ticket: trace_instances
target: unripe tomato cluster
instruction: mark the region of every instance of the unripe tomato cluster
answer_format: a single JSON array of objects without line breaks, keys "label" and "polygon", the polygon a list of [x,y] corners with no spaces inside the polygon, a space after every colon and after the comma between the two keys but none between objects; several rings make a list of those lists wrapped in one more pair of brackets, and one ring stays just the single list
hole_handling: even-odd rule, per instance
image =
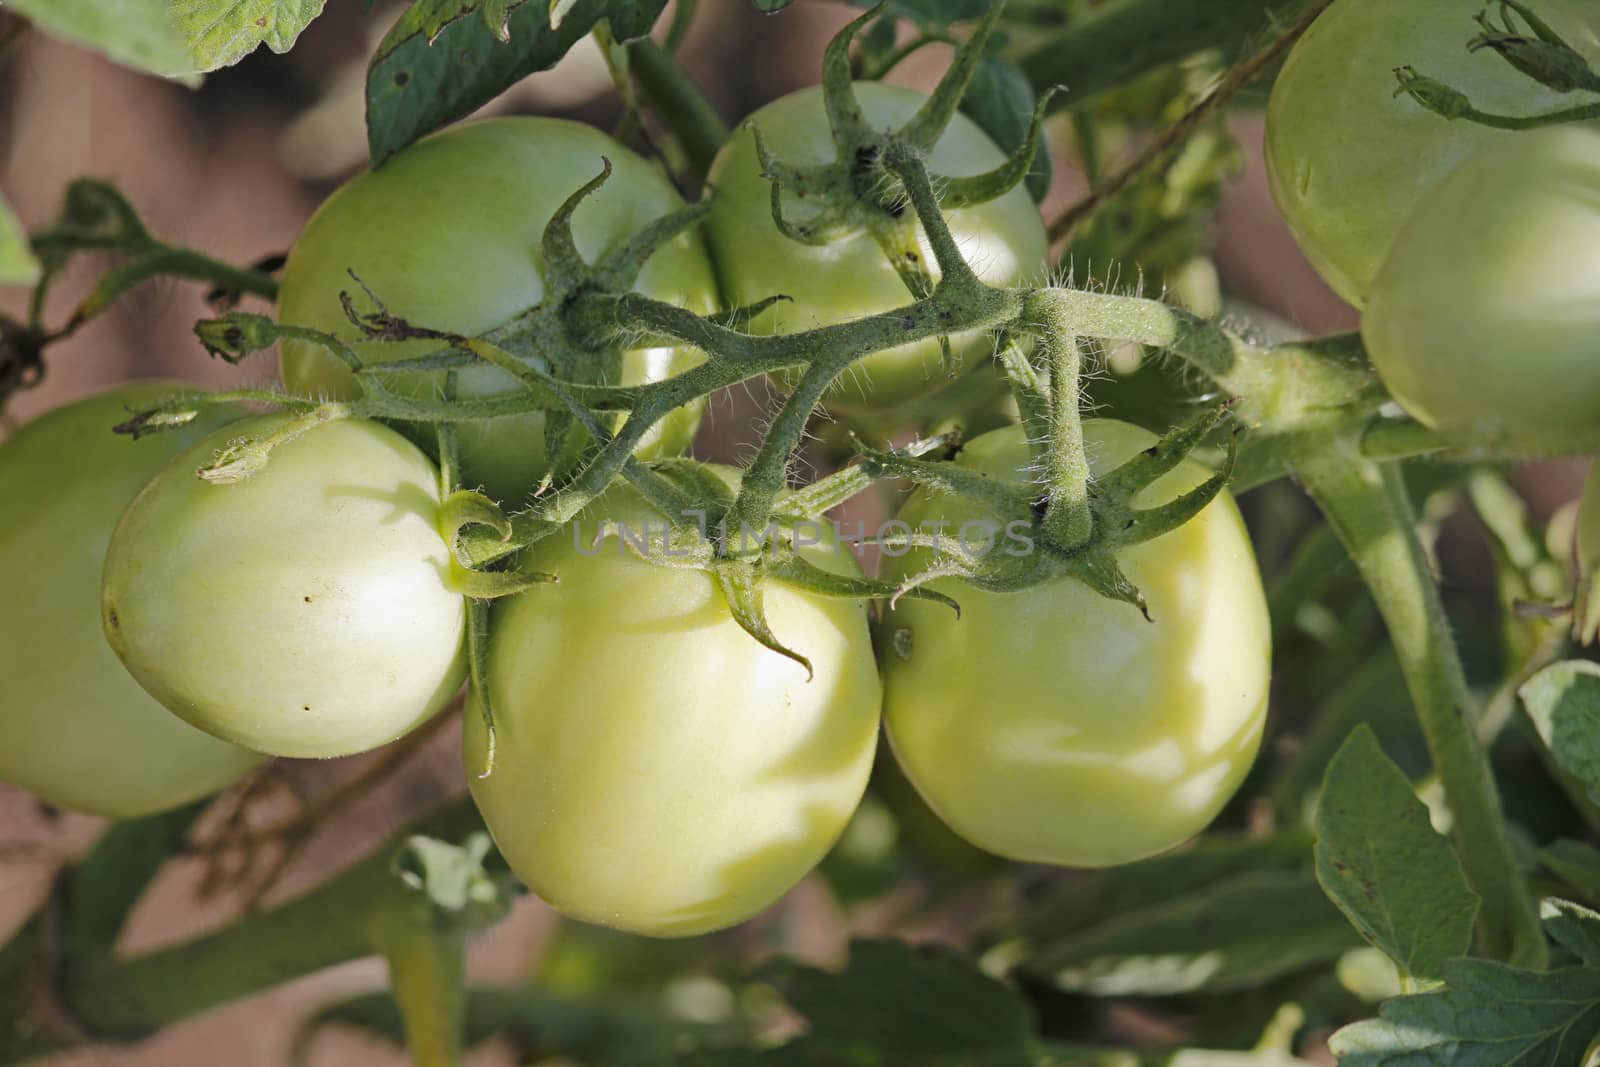
[{"label": "unripe tomato cluster", "polygon": [[[948,825],[974,844],[1009,858],[1065,865],[1118,864],[1170,848],[1205,827],[1239,784],[1261,741],[1269,636],[1261,584],[1237,509],[1225,493],[1187,525],[1125,552],[1119,562],[1147,596],[1154,622],[1067,579],[1013,595],[949,586],[966,613],[909,598],[874,622],[868,604],[768,582],[763,607],[773,630],[811,669],[756,642],[738,624],[713,575],[632,555],[604,529],[642,529],[667,517],[619,481],[564,530],[527,550],[518,565],[560,578],[495,602],[482,689],[494,711],[494,761],[476,700],[466,712],[465,757],[473,796],[503,855],[532,890],[573,917],[671,937],[721,929],[767,908],[807,873],[839,837],[865,790],[882,718],[906,775]],[[41,505],[0,517],[0,574],[9,593],[22,581],[70,595],[10,598],[0,639],[0,774],[61,805],[123,818],[163,810],[220,789],[268,756],[329,757],[365,751],[394,740],[446,707],[463,686],[468,605],[440,507],[445,491],[435,457],[389,426],[348,418],[301,426],[289,415],[219,414],[202,425],[132,441],[108,433],[126,410],[148,407],[165,386],[132,386],[47,415],[0,447],[0,493]],[[336,192],[309,223],[286,266],[278,318],[344,337],[370,362],[414,355],[417,345],[367,343],[344,316],[339,294],[361,283],[395,315],[443,330],[479,333],[538,303],[548,287],[539,240],[556,209],[609,158],[613,177],[572,218],[577,248],[590,263],[681,203],[654,168],[596,130],[548,118],[475,122],[427,139]],[[769,188],[746,132],[716,160],[710,222],[659,250],[637,280],[638,291],[703,314],[783,293],[795,299],[754,324],[758,331],[792,331],[907,304],[904,284],[871,241],[793,247],[773,226]],[[461,477],[511,510],[526,504],[552,469],[540,415],[463,425]],[[963,250],[986,280],[1014,285],[1044,275],[1047,240],[1035,207],[1017,190],[950,216]],[[938,345],[924,342],[869,357],[844,378],[828,402],[880,409],[947,385]],[[776,152],[829,154],[819,95],[811,90],[777,102],[755,116]],[[284,347],[283,381],[299,395],[355,398],[361,389],[346,367],[312,344]],[[1033,478],[1018,426],[968,441],[960,463],[1001,479]],[[1003,158],[971,123],[957,118],[932,155],[942,173],[977,173]],[[609,384],[659,381],[703,360],[695,350],[652,348],[625,353]],[[273,434],[284,436],[262,468],[229,485],[195,476],[222,451]],[[1151,444],[1141,430],[1101,421],[1087,431],[1096,468],[1112,466]],[[698,403],[675,411],[644,440],[642,459],[683,453],[701,416]],[[966,501],[919,490],[900,513],[907,524],[982,520]],[[880,125],[904,120],[922,99],[903,90],[861,86],[865,113]],[[486,364],[460,374],[461,396],[494,396],[521,387]],[[828,538],[801,551],[820,570],[859,576],[854,556]],[[1207,477],[1191,462],[1146,492],[1159,505]],[[974,365],[988,338],[955,338],[956,363]],[[925,553],[890,560],[888,577],[912,575]],[[423,371],[403,388],[431,396],[440,376]],[[738,472],[708,468],[733,488]]]},{"label": "unripe tomato cluster", "polygon": [[[1410,68],[1461,93],[1481,112],[1516,118],[1559,112],[1574,100],[1501,60],[1490,47],[1467,47],[1483,27],[1473,18],[1486,8],[1479,0],[1339,0],[1320,16],[1290,54],[1271,94],[1267,119],[1268,159],[1275,198],[1307,257],[1337,291],[1362,311],[1362,336],[1374,366],[1397,402],[1419,422],[1470,446],[1511,454],[1587,454],[1600,450],[1600,129],[1592,122],[1518,131],[1436,114],[1396,88],[1395,68]],[[1600,10],[1586,0],[1536,0],[1526,7],[1591,67],[1600,62]]]}]

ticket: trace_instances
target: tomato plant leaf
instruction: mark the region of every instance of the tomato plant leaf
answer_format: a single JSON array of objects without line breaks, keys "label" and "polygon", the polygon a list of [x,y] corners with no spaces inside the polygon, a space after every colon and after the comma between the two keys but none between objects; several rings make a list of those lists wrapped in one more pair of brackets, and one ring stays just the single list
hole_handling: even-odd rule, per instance
[{"label": "tomato plant leaf", "polygon": [[168,0],[6,0],[2,6],[25,17],[47,33],[100,52],[124,66],[168,77],[184,75],[191,69],[189,49],[168,8]]},{"label": "tomato plant leaf", "polygon": [[[608,20],[613,37],[622,41],[646,34],[666,4],[664,0],[576,0],[553,25],[551,7],[544,3],[512,3],[505,0],[421,0],[402,16],[379,47],[369,69],[367,83],[367,118],[369,149],[374,166],[427,133],[476,109],[527,75],[550,68],[602,20]],[[477,11],[483,18],[460,17]]]},{"label": "tomato plant leaf", "polygon": [[33,253],[27,235],[18,219],[4,199],[0,197],[0,285],[31,285],[37,281],[41,272],[41,265]]},{"label": "tomato plant leaf", "polygon": [[761,1064],[830,1067],[870,1063],[882,1067],[977,1066],[988,1067],[1025,1067],[1039,1060],[1032,1044],[1035,1025],[1032,1009],[1014,990],[979,970],[969,959],[944,946],[912,946],[897,941],[854,941],[846,969],[833,974],[785,960],[766,971],[791,1006],[811,1024],[808,1032],[781,1047],[757,1055],[742,1051],[727,1058],[709,1057],[696,1062],[703,1065]]},{"label": "tomato plant leaf", "polygon": [[[1036,99],[1033,88],[1019,68],[998,56],[984,56],[977,64],[960,108],[982,128],[1004,153],[1011,155],[1027,140]],[[1024,183],[1036,203],[1042,200],[1051,185],[1052,167],[1048,145],[1041,139]]]},{"label": "tomato plant leaf", "polygon": [[274,53],[282,54],[289,51],[307,25],[322,13],[326,0],[169,0],[174,19],[188,41],[194,70],[204,72],[234,65],[265,43]]},{"label": "tomato plant leaf", "polygon": [[1559,839],[1539,851],[1540,864],[1591,904],[1600,905],[1600,850],[1573,839]]},{"label": "tomato plant leaf", "polygon": [[1384,754],[1369,726],[1357,727],[1329,764],[1317,814],[1316,874],[1325,891],[1366,940],[1389,955],[1405,974],[1424,979],[1439,979],[1445,960],[1467,953],[1480,901],[1467,885],[1452,847],[1430,824],[1428,812],[1406,775]]},{"label": "tomato plant leaf", "polygon": [[1580,1067],[1591,1042],[1600,1030],[1600,970],[1586,965],[1543,972],[1524,971],[1488,960],[1456,959],[1443,966],[1446,989],[1390,1000],[1382,1006],[1379,1018],[1355,1023],[1336,1032],[1329,1042],[1342,1067],[1396,1067],[1413,1064],[1449,1064],[1455,1067],[1497,1067],[1512,1063],[1540,1064],[1544,1067]]},{"label": "tomato plant leaf", "polygon": [[1523,685],[1519,693],[1539,737],[1561,767],[1580,781],[1594,801],[1600,802],[1600,665],[1584,661],[1563,661],[1545,668]]},{"label": "tomato plant leaf", "polygon": [[1257,988],[1277,978],[1336,958],[1357,940],[1339,914],[1326,900],[1309,869],[1240,871],[1210,886],[1138,909],[1118,907],[1101,913],[1093,925],[1043,946],[1028,959],[1023,969],[1066,991],[1101,996],[1133,995],[1160,996],[1204,991],[1219,992]]},{"label": "tomato plant leaf", "polygon": [[1062,884],[1005,931],[987,959],[1068,991],[1100,995],[1157,995],[1255,988],[1310,966],[1333,961],[1360,941],[1339,912],[1329,903],[1314,878],[1310,840],[1295,834],[1258,841],[1210,841],[1191,851],[1100,871],[1087,872]]},{"label": "tomato plant leaf", "polygon": [[1554,939],[1590,967],[1600,967],[1600,914],[1573,902],[1548,897],[1541,904],[1541,917],[1544,927]]}]

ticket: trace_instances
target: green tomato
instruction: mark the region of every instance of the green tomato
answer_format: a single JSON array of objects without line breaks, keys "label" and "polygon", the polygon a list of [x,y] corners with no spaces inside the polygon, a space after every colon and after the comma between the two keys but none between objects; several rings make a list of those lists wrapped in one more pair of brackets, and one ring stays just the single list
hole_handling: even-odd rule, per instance
[{"label": "green tomato", "polygon": [[[367,300],[349,274],[352,270],[392,312],[423,326],[472,334],[498,326],[543,299],[546,284],[540,244],[545,226],[566,199],[600,172],[604,156],[615,168],[607,183],[578,207],[571,223],[578,250],[591,263],[655,220],[684,206],[669,182],[645,161],[598,130],[555,118],[511,117],[472,123],[429,137],[392,158],[381,170],[360,175],[332,195],[309,222],[290,254],[279,297],[280,321],[319,329],[351,341],[359,335],[341,308],[340,291],[352,291],[359,307]],[[542,412],[463,424],[459,432],[464,481],[509,504],[521,505],[548,470]],[[715,278],[698,236],[686,232],[657,252],[645,266],[635,287],[644,294],[706,314],[716,308]],[[359,385],[345,366],[319,346],[292,341],[282,345],[281,377],[292,392],[349,399],[359,394]],[[614,384],[633,385],[678,374],[704,359],[695,349],[652,347],[625,351]],[[682,453],[694,437],[705,405],[699,401],[671,413],[648,433],[638,453],[647,458]],[[521,389],[512,376],[486,363],[459,370],[458,391],[463,398],[494,396]],[[423,354],[436,342],[365,343],[353,346],[364,361],[385,362]],[[442,374],[412,374],[396,387],[433,396]]]},{"label": "green tomato", "polygon": [[[806,165],[833,161],[835,153],[819,87],[787,95],[755,112],[716,157],[708,179],[716,190],[705,232],[727,304],[742,307],[781,293],[793,299],[769,309],[751,323],[752,331],[771,334],[795,332],[886,311],[909,304],[913,298],[872,237],[864,233],[816,247],[788,240],[777,227],[771,215],[771,184],[763,177],[750,126],[758,128],[770,153],[787,164]],[[1019,187],[988,203],[946,212],[946,219],[965,257],[984,281],[1001,287],[1044,280],[1049,245],[1041,217],[1025,189]],[[872,354],[856,362],[827,393],[825,402],[831,411],[869,411],[895,405],[935,390],[948,379],[936,338]],[[927,160],[931,173],[955,178],[985,172],[1001,164],[1005,157],[973,121],[957,113]],[[854,87],[868,120],[878,128],[898,127],[918,111],[927,97],[911,90],[862,81]],[[993,337],[981,331],[952,336],[952,352],[961,368],[973,366],[993,352]],[[933,266],[932,250],[923,241],[923,258]],[[786,212],[796,212],[792,194],[785,197]]]},{"label": "green tomato", "polygon": [[271,432],[288,416],[261,416],[213,434],[178,456],[138,495],[118,524],[106,557],[101,616],[109,642],[140,684],[176,714],[211,734],[277,756],[316,758],[360,753],[394,740],[433,715],[457,692],[464,675],[465,604],[450,578],[452,558],[440,531],[439,474],[426,456],[398,433],[375,423],[352,420],[324,423],[276,447],[264,469],[236,484],[208,485],[194,473],[234,437]]},{"label": "green tomato", "polygon": [[[1483,30],[1473,17],[1485,9],[1484,0],[1338,0],[1316,20],[1290,53],[1272,91],[1267,112],[1266,155],[1274,198],[1304,252],[1326,281],[1352,304],[1360,308],[1397,232],[1434,186],[1477,149],[1493,144],[1515,144],[1516,134],[1436,115],[1405,94],[1396,95],[1395,68],[1407,65],[1468,95],[1480,110],[1524,116],[1571,106],[1572,101],[1520,73],[1491,50],[1468,51],[1467,42]],[[1591,60],[1600,60],[1600,19],[1589,0],[1530,0],[1530,8]]]},{"label": "green tomato", "polygon": [[0,622],[0,776],[60,807],[118,819],[136,818],[175,808],[226,787],[262,762],[262,757],[209,736],[174,717],[140,688],[103,640],[98,613],[101,568],[116,521],[140,489],[172,456],[242,411],[213,408],[193,425],[135,441],[110,431],[132,411],[151,407],[184,385],[148,381],[107,391],[44,414],[0,445],[0,499],[8,503],[0,517],[0,582],[7,603]]},{"label": "green tomato", "polygon": [[[898,761],[932,809],[968,842],[1010,859],[1082,867],[1122,864],[1166,850],[1200,831],[1214,818],[1248,772],[1261,740],[1268,693],[1270,633],[1264,593],[1246,532],[1234,502],[1225,493],[1186,525],[1118,554],[1119,564],[1145,595],[1154,621],[1069,579],[1014,594],[989,593],[946,581],[934,583],[962,604],[960,617],[938,604],[903,599],[882,625],[886,728]],[[965,523],[999,525],[980,505],[918,489],[898,515],[912,527],[958,539]],[[1021,429],[1013,426],[974,439],[959,455],[961,465],[997,477],[1026,477],[1030,459]],[[1092,470],[1107,471],[1155,442],[1154,436],[1124,423],[1093,419],[1084,425]],[[1171,500],[1210,475],[1200,464],[1187,462],[1146,491],[1145,507]],[[883,559],[884,578],[898,581],[930,562],[924,549]],[[992,551],[1025,551],[1028,543],[1001,530]],[[966,527],[969,547],[981,549],[981,526]]]},{"label": "green tomato", "polygon": [[[737,625],[713,579],[700,570],[655,565],[630,554],[615,536],[593,545],[602,518],[618,523],[638,536],[664,520],[626,485],[617,485],[591,506],[575,525],[534,546],[527,565],[561,579],[499,603],[494,614],[486,681],[496,723],[496,767],[486,779],[470,773],[485,764],[486,734],[474,703],[467,709],[465,747],[472,793],[505,859],[532,890],[558,910],[579,919],[655,936],[691,936],[735,925],[774,903],[819,861],[842,832],[865,790],[877,737],[881,694],[864,603],[815,596],[778,583],[765,588],[765,608],[777,637],[811,660],[816,674],[759,644]],[[859,574],[848,551],[818,546],[804,550],[818,567]]]},{"label": "green tomato", "polygon": [[1497,450],[1533,454],[1593,452],[1600,443],[1600,129],[1567,126],[1524,134],[1518,141],[1487,147],[1437,186],[1400,233],[1372,289],[1361,332],[1373,364],[1396,400],[1416,419],[1450,436]]}]

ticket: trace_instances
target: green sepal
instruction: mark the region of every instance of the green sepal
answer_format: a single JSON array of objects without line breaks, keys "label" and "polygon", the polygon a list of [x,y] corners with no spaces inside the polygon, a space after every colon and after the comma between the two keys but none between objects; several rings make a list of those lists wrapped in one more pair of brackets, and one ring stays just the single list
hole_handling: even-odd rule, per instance
[{"label": "green sepal", "polygon": [[644,266],[655,253],[682,234],[694,228],[710,214],[713,203],[712,198],[706,197],[694,203],[653,221],[599,258],[591,271],[592,281],[606,291],[624,292],[631,290]]},{"label": "green sepal", "polygon": [[1042,136],[1042,129],[1048,106],[1060,87],[1055,85],[1042,93],[1036,102],[1027,136],[1004,163],[990,171],[977,175],[945,179],[940,189],[940,204],[947,209],[961,208],[989,202],[1005,194],[1022,183],[1027,178],[1035,159]]},{"label": "green sepal", "polygon": [[613,166],[609,158],[602,157],[602,171],[569,196],[555,212],[543,231],[541,247],[544,259],[543,275],[547,285],[546,303],[560,300],[591,272],[578,249],[572,230],[572,218],[578,206],[601,188],[613,175]]},{"label": "green sepal", "polygon": [[744,631],[765,647],[805,667],[809,681],[815,677],[813,665],[807,657],[783,644],[772,630],[765,614],[761,562],[727,559],[720,559],[712,565],[711,572],[735,620]]},{"label": "green sepal", "polygon": [[818,567],[796,554],[780,561],[768,562],[767,573],[770,577],[813,594],[829,598],[863,600],[909,597],[943,604],[956,612],[958,619],[961,612],[960,604],[950,596],[922,586],[906,590],[901,585],[858,576],[841,575]]},{"label": "green sepal", "polygon": [[[955,115],[966,92],[995,25],[1005,7],[1004,0],[993,0],[969,39],[956,49],[951,65],[917,113],[900,128],[897,136],[925,152],[931,152]],[[1027,158],[1031,162],[1031,152]]]},{"label": "green sepal", "polygon": [[468,598],[466,608],[466,644],[469,689],[484,729],[483,761],[481,766],[467,768],[479,780],[490,777],[495,768],[497,753],[497,737],[496,720],[487,680],[487,660],[490,642],[491,605],[489,600]]}]

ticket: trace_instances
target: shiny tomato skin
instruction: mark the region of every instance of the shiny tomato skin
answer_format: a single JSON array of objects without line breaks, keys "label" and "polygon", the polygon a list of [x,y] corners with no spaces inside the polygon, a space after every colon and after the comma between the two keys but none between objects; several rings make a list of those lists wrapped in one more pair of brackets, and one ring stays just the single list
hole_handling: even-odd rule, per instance
[{"label": "shiny tomato skin", "polygon": [[1362,337],[1375,368],[1395,399],[1415,418],[1451,438],[1503,454],[1589,454],[1600,448],[1600,128],[1572,126],[1525,133],[1519,141],[1486,147],[1440,184],[1402,229],[1373,286],[1362,322]]},{"label": "shiny tomato skin", "polygon": [[[1274,198],[1305,254],[1330,285],[1359,309],[1398,231],[1432,188],[1478,149],[1494,144],[1515,144],[1518,134],[1434,114],[1406,94],[1396,95],[1395,68],[1407,66],[1467,94],[1480,110],[1511,115],[1531,115],[1571,106],[1574,101],[1521,74],[1488,48],[1469,52],[1467,43],[1484,30],[1473,18],[1487,7],[1479,0],[1335,0],[1292,49],[1273,88],[1267,109],[1266,156]],[[1532,9],[1592,61],[1600,61],[1600,12],[1586,0],[1533,0]]]},{"label": "shiny tomato skin", "polygon": [[[816,674],[758,644],[737,626],[711,577],[699,570],[658,566],[631,555],[613,538],[590,547],[602,517],[639,532],[662,518],[627,486],[619,484],[592,505],[577,525],[534,547],[527,565],[561,579],[499,603],[494,614],[486,680],[496,722],[496,762],[489,777],[475,777],[486,756],[486,734],[475,703],[467,708],[465,750],[471,791],[504,857],[535,894],[568,916],[652,936],[689,936],[733,926],[775,903],[819,861],[842,832],[865,790],[877,738],[881,695],[864,603],[822,598],[779,584],[767,585],[764,602],[775,634],[811,660]],[[806,549],[817,566],[853,570],[856,564],[844,549]]]},{"label": "shiny tomato skin", "polygon": [[137,440],[113,434],[112,426],[186,388],[181,383],[146,381],[111,388],[43,414],[0,444],[0,558],[0,586],[5,592],[0,631],[0,779],[18,785],[57,807],[118,819],[137,818],[176,808],[227,787],[264,761],[264,757],[212,737],[172,716],[134,681],[104,639],[99,618],[100,574],[113,529],[131,499],[169,459],[212,430],[245,413],[237,408],[212,409],[190,426]]},{"label": "shiny tomato skin", "polygon": [[[985,593],[944,579],[935,584],[961,602],[961,617],[935,603],[901,600],[881,625],[886,730],[901,766],[936,813],[967,842],[1012,860],[1094,868],[1130,862],[1175,846],[1203,829],[1218,813],[1248,772],[1261,740],[1268,692],[1270,636],[1264,593],[1243,523],[1232,499],[1224,494],[1183,527],[1119,553],[1119,564],[1146,596],[1153,623],[1129,605],[1105,599],[1071,578],[1012,594]],[[963,449],[958,462],[997,477],[1018,477],[1029,461],[1020,426],[977,437]],[[1092,467],[1103,472],[1153,443],[1155,437],[1126,423],[1091,419],[1084,427]],[[946,520],[953,536],[964,522],[994,520],[978,506],[918,489],[898,515],[914,528]],[[1146,505],[1170,499],[1208,476],[1198,464],[1187,463],[1146,491]],[[927,565],[925,549],[884,559],[883,577],[895,581]],[[995,551],[1023,544],[1002,534]]]},{"label": "shiny tomato skin", "polygon": [[101,616],[109,642],[138,681],[174,713],[209,733],[274,756],[322,758],[360,753],[392,741],[432,716],[458,691],[465,672],[465,601],[451,579],[451,556],[439,529],[440,475],[422,452],[392,429],[359,419],[327,422],[274,449],[266,466],[244,482],[212,485],[195,473],[235,436],[264,434],[282,425],[286,415],[267,415],[225,428],[177,456],[140,493],[119,522],[106,557]]}]

